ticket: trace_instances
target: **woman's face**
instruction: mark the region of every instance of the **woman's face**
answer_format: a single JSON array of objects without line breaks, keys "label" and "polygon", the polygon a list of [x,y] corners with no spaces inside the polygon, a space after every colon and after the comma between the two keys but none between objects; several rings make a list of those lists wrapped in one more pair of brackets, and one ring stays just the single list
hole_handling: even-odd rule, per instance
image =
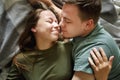
[{"label": "woman's face", "polygon": [[59,31],[60,29],[58,25],[58,21],[56,17],[53,12],[52,12],[49,10],[45,10],[41,12],[39,16],[40,16],[38,21],[35,27],[33,28],[32,29],[33,33],[34,31],[35,37],[39,38],[39,40],[48,41],[56,41],[57,40],[59,35]]}]

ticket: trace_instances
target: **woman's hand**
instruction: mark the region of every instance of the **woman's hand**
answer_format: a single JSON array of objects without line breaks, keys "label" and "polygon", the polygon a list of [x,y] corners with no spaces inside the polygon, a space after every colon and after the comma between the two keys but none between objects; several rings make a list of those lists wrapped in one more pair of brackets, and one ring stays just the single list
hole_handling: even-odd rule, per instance
[{"label": "woman's hand", "polygon": [[49,7],[51,7],[55,4],[51,1],[53,0],[37,0],[43,2],[44,3]]},{"label": "woman's hand", "polygon": [[41,2],[45,3],[48,7],[52,7],[54,5],[52,1],[53,0],[28,0],[28,2],[32,5],[34,5],[34,3]]},{"label": "woman's hand", "polygon": [[112,67],[112,63],[114,58],[114,56],[112,56],[108,59],[110,60],[108,60],[106,55],[103,49],[101,48],[99,48],[99,52],[96,48],[93,48],[93,49],[90,53],[92,57],[93,58],[88,58],[88,60],[90,64],[93,69],[95,78],[97,80],[107,80],[109,74]]}]

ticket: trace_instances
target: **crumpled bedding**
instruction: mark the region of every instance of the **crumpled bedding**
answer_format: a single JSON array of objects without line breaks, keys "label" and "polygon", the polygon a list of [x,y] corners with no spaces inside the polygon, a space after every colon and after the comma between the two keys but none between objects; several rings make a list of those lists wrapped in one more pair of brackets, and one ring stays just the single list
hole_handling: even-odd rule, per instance
[{"label": "crumpled bedding", "polygon": [[30,10],[31,10],[31,6],[24,0],[0,0],[0,67],[2,67],[6,65],[11,59],[13,56],[19,49],[17,46],[17,41],[21,32],[24,27],[23,24],[24,26],[24,21],[25,17]]}]

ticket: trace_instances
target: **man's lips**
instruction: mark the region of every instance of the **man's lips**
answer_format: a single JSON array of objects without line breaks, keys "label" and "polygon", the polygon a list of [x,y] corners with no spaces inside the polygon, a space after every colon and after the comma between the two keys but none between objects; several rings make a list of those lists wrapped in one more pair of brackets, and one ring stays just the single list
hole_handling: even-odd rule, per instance
[{"label": "man's lips", "polygon": [[63,33],[68,32],[65,30],[60,31]]}]

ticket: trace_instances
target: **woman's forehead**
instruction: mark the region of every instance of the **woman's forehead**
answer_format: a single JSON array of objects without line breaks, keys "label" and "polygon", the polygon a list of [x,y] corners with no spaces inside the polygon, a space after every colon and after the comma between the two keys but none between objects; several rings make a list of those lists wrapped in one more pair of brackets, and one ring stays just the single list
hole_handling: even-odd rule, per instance
[{"label": "woman's forehead", "polygon": [[54,13],[52,11],[48,10],[45,10],[41,12],[40,17],[49,18],[47,17],[54,18],[56,19],[56,17]]}]

